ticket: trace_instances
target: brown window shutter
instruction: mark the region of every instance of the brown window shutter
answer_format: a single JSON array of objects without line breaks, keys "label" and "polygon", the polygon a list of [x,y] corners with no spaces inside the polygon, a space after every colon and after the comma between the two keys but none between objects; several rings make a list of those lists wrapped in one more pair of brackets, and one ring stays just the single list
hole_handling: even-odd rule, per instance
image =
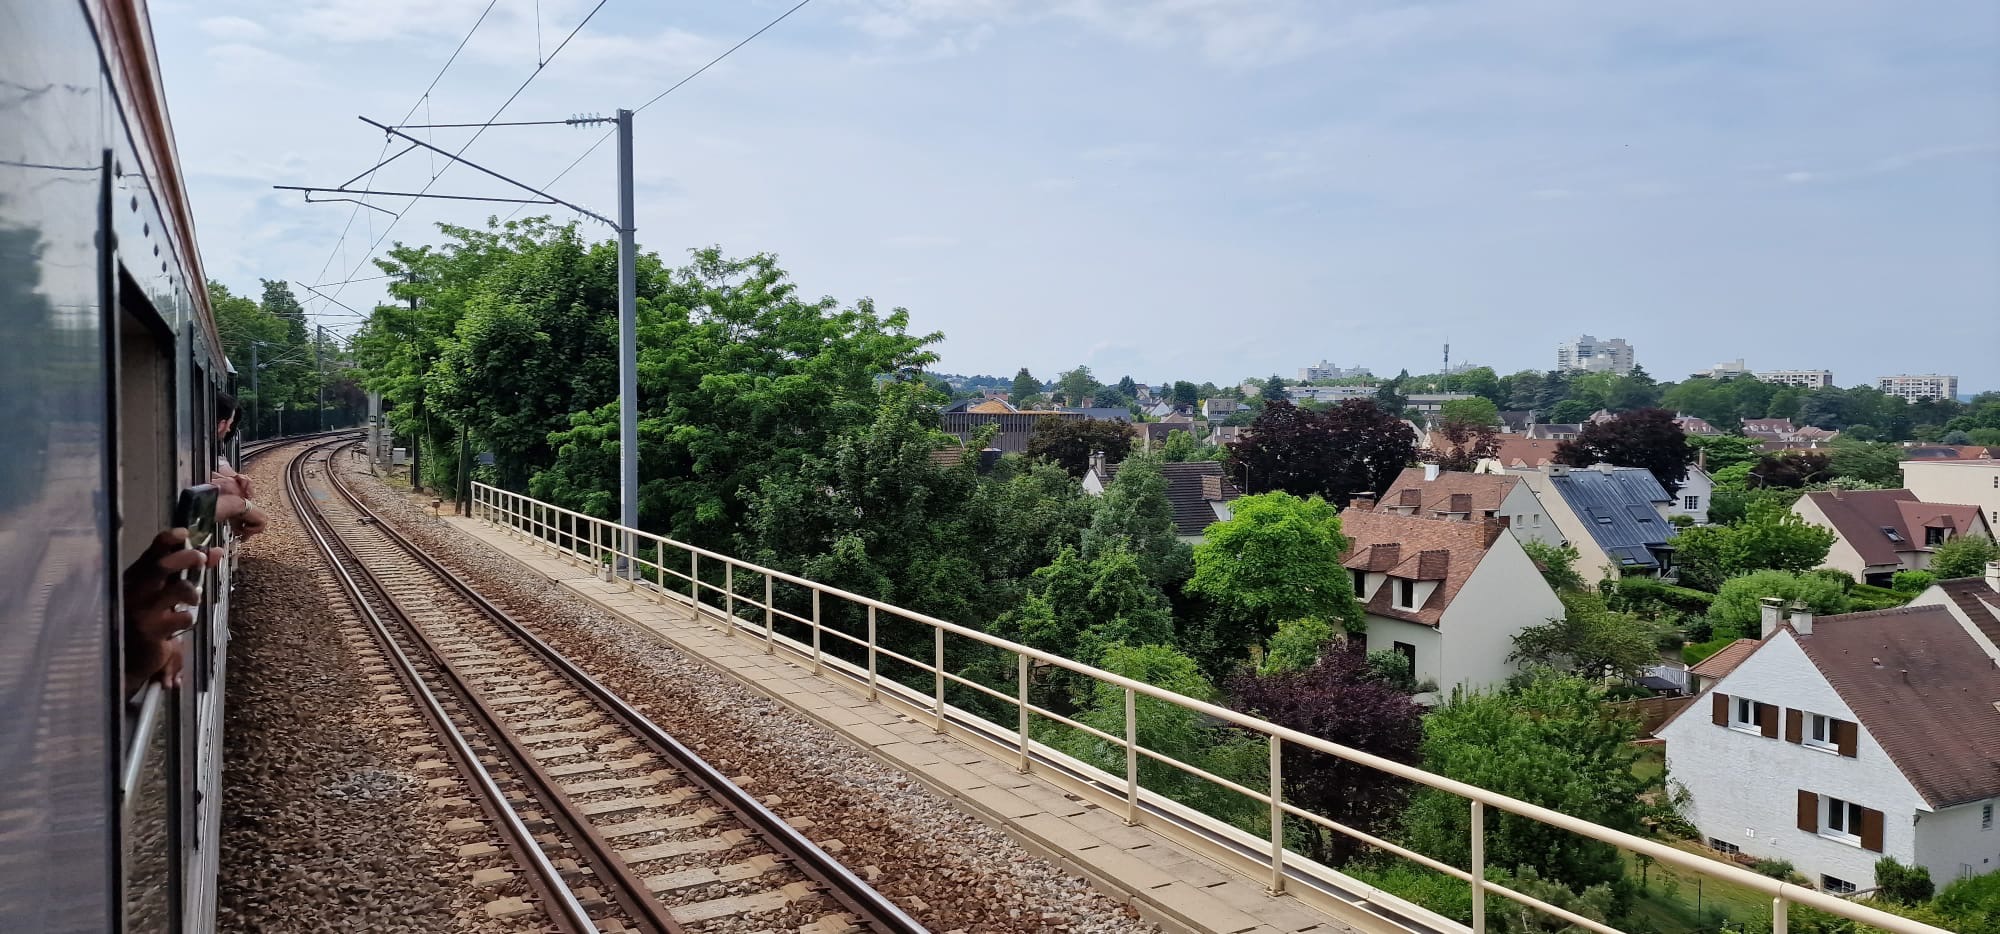
[{"label": "brown window shutter", "polygon": [[1799,789],[1797,793],[1797,823],[1798,829],[1811,833],[1817,833],[1819,828],[1819,809],[1818,796],[1814,793]]},{"label": "brown window shutter", "polygon": [[1858,727],[1856,723],[1845,721],[1833,721],[1833,731],[1838,751],[1841,756],[1853,758],[1857,757],[1858,733]]},{"label": "brown window shutter", "polygon": [[1882,852],[1884,848],[1884,814],[1878,810],[1863,808],[1860,832],[1862,847],[1871,852]]},{"label": "brown window shutter", "polygon": [[1730,698],[1726,695],[1719,693],[1712,693],[1712,712],[1713,724],[1727,727],[1729,723],[1729,708]]},{"label": "brown window shutter", "polygon": [[1804,712],[1797,709],[1786,709],[1785,740],[1791,743],[1798,744],[1802,743]]},{"label": "brown window shutter", "polygon": [[1755,708],[1757,719],[1763,736],[1767,738],[1777,738],[1779,733],[1778,713],[1779,709],[1775,706],[1758,703]]}]

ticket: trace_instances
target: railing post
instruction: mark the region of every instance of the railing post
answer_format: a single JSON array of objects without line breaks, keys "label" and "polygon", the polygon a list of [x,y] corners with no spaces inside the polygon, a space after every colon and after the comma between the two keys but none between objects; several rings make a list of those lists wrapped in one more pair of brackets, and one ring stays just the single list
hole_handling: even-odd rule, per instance
[{"label": "railing post", "polygon": [[944,658],[944,629],[934,627],[934,723],[933,728],[935,733],[944,733],[944,695],[945,691]]},{"label": "railing post", "polygon": [[877,674],[877,607],[870,605],[867,612],[867,679],[868,699],[873,702],[878,699]]},{"label": "railing post", "polygon": [[1029,687],[1030,663],[1029,657],[1024,653],[1017,653],[1017,696],[1019,743],[1018,771],[1025,773],[1030,770],[1029,744],[1030,720]]},{"label": "railing post", "polygon": [[815,587],[812,592],[812,651],[813,673],[817,675],[821,674],[821,632],[822,624],[821,601],[821,591]]},{"label": "railing post", "polygon": [[771,572],[767,570],[764,574],[764,603],[766,655],[774,654],[775,650],[774,611],[774,580]]},{"label": "railing post", "polygon": [[1472,923],[1473,934],[1483,934],[1486,930],[1484,875],[1485,854],[1484,813],[1483,803],[1473,799],[1470,803],[1470,855]]},{"label": "railing post", "polygon": [[1130,826],[1138,824],[1139,790],[1139,780],[1136,715],[1136,699],[1134,690],[1129,686],[1124,688],[1124,711],[1125,725],[1127,801],[1126,824]]},{"label": "railing post", "polygon": [[726,632],[734,637],[736,628],[736,617],[734,616],[735,598],[733,587],[733,575],[734,561],[725,561],[725,604],[727,620],[726,627]]},{"label": "railing post", "polygon": [[1284,817],[1282,783],[1282,763],[1283,741],[1280,736],[1272,733],[1269,737],[1269,808],[1271,856],[1271,874],[1267,891],[1274,895],[1284,892]]},{"label": "railing post", "polygon": [[689,551],[690,561],[690,594],[695,621],[699,623],[701,616],[700,610],[701,604],[699,590],[699,579],[698,575],[699,563],[699,552]]},{"label": "railing post", "polygon": [[1783,895],[1773,897],[1772,910],[1772,934],[1788,934],[1788,901]]}]

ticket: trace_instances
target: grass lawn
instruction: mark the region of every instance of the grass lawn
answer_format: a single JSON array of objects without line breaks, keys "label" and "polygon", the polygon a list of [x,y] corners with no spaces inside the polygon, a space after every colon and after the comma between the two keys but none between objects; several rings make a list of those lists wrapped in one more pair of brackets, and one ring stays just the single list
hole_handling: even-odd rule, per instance
[{"label": "grass lawn", "polygon": [[[1719,911],[1730,921],[1758,919],[1769,923],[1770,899],[1756,890],[1701,875],[1691,870],[1655,863],[1645,870],[1646,888],[1635,897],[1633,909],[1635,927],[1649,926],[1667,934],[1686,934],[1715,930],[1715,913]],[[1705,848],[1690,842],[1672,843],[1676,848],[1708,858],[1713,857]],[[1628,874],[1636,882],[1642,876],[1635,856],[1625,854]],[[1697,901],[1709,924],[1701,925],[1697,915]]]}]

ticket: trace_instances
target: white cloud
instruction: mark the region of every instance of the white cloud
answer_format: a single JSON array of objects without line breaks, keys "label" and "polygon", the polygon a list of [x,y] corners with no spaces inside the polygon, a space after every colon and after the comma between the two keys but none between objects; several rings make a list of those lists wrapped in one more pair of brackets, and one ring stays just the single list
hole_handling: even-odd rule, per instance
[{"label": "white cloud", "polygon": [[201,20],[199,26],[202,32],[211,37],[225,41],[242,42],[253,42],[266,38],[269,32],[261,25],[254,21],[238,16],[217,16]]}]

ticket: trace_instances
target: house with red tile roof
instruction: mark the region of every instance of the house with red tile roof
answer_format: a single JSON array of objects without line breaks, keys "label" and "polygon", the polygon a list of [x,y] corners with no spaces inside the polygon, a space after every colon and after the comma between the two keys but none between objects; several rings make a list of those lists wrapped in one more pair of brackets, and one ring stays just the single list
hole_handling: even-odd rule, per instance
[{"label": "house with red tile roof", "polygon": [[1765,600],[1762,634],[1751,652],[1654,734],[1665,742],[1668,773],[1688,798],[1683,812],[1715,850],[1787,862],[1824,891],[1846,893],[1875,887],[1874,863],[1884,856],[1927,869],[1937,885],[2000,868],[2000,669],[1946,605],[1937,604],[1817,618],[1799,606],[1786,617],[1780,600]]},{"label": "house with red tile roof", "polygon": [[1972,535],[1992,539],[1992,529],[1978,506],[1922,502],[1912,490],[1835,490],[1808,492],[1793,505],[1793,511],[1807,523],[1831,530],[1837,536],[1822,566],[1841,570],[1869,583],[1886,584],[1897,571],[1926,569],[1934,549],[1955,536]]},{"label": "house with red tile roof", "polygon": [[1401,515],[1414,515],[1470,521],[1499,520],[1518,538],[1560,547],[1565,541],[1534,492],[1517,476],[1442,470],[1436,463],[1404,469],[1380,498],[1375,511]]},{"label": "house with red tile roof", "polygon": [[1367,651],[1393,650],[1408,660],[1419,684],[1433,686],[1437,697],[1447,696],[1454,687],[1478,690],[1498,686],[1519,669],[1507,657],[1514,651],[1513,639],[1521,630],[1563,616],[1563,606],[1514,536],[1497,520],[1460,521],[1448,518],[1378,512],[1370,504],[1358,503],[1341,512],[1341,531],[1352,543],[1343,560],[1365,612]]}]

